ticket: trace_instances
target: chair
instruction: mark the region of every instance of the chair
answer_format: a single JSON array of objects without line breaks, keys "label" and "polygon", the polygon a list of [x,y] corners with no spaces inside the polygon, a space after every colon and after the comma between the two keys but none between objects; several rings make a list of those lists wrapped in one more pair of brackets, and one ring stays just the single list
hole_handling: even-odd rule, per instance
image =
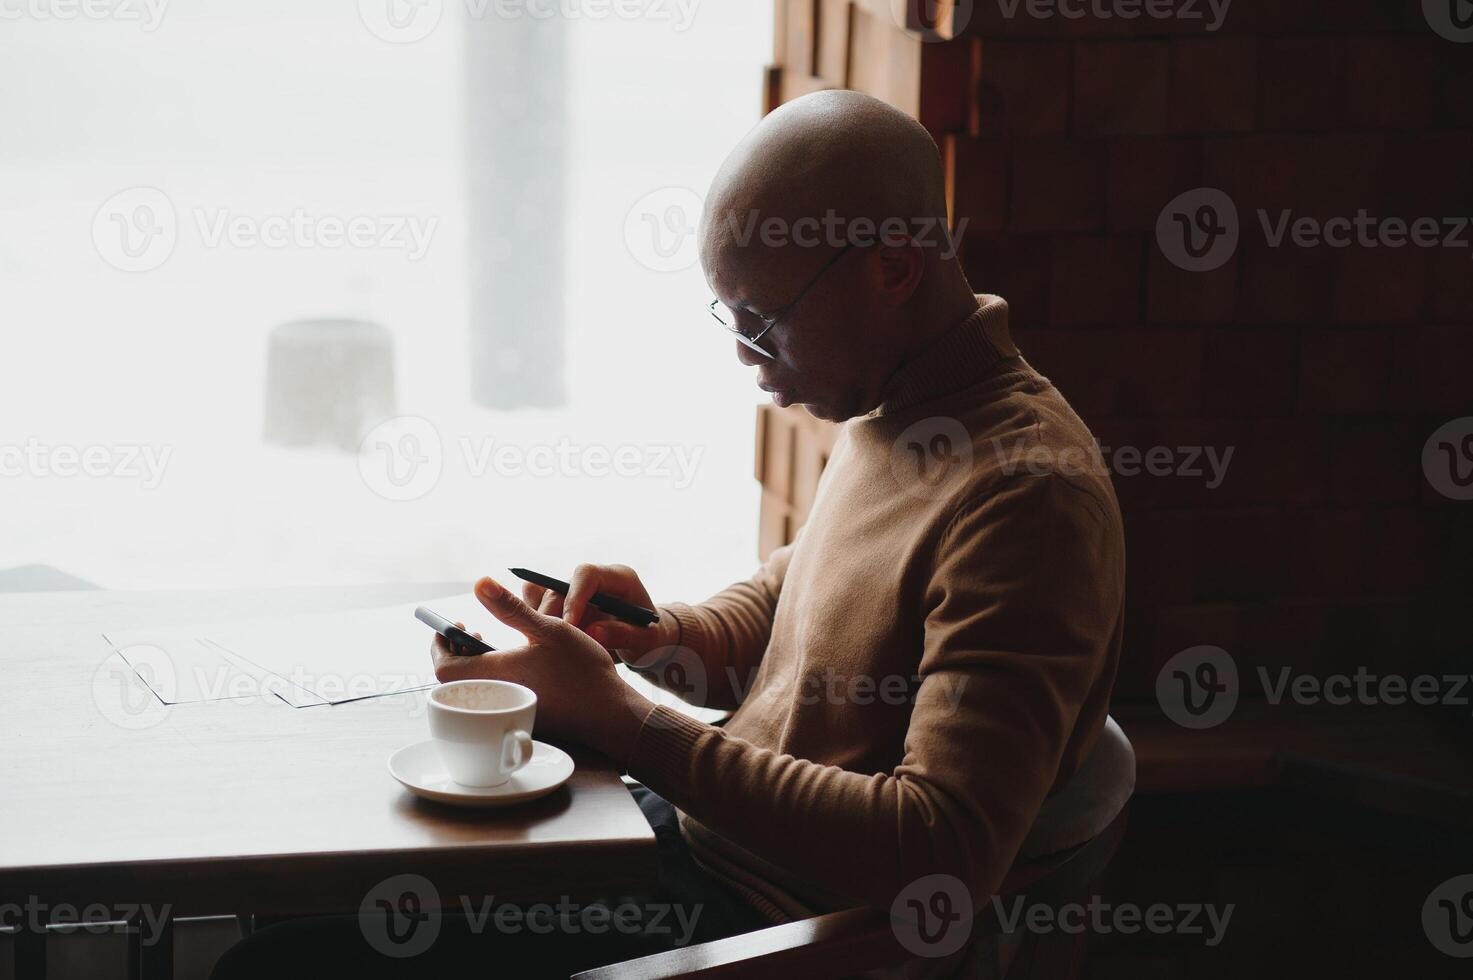
[{"label": "chair", "polygon": [[[1113,719],[1108,719],[1098,743],[1074,777],[1047,801],[1020,853],[1021,860],[999,888],[1001,903],[987,902],[977,911],[972,930],[984,977],[1011,980],[1067,980],[1078,972],[1085,936],[1062,931],[1006,933],[997,909],[1012,909],[1019,898],[1026,906],[1041,904],[1056,908],[1065,903],[1085,904],[1119,847],[1127,825],[1127,802],[1134,785],[1134,756],[1128,740]],[[700,980],[797,977],[838,980],[924,962],[900,944],[886,909],[852,908],[724,939],[580,972],[572,980]],[[1031,857],[1068,835],[1070,827],[1089,830],[1086,841],[1039,857]]]}]

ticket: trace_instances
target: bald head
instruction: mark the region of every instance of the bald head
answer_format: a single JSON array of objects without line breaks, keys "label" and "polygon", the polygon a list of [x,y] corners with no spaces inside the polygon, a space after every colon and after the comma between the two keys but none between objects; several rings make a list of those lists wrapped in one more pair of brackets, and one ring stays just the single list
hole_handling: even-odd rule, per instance
[{"label": "bald head", "polygon": [[[751,243],[756,236],[769,248],[781,249],[809,239],[794,223],[829,218],[831,227],[841,225],[841,244],[873,227],[870,237],[877,237],[883,222],[904,220],[911,229],[925,220],[946,222],[944,177],[937,147],[925,129],[913,118],[884,102],[856,91],[821,91],[783,105],[762,120],[731,152],[714,178],[706,199],[703,251]],[[754,236],[742,236],[754,214],[769,222],[774,234],[763,235],[759,223]],[[790,229],[785,233],[777,230],[780,222]]]},{"label": "bald head", "polygon": [[736,347],[741,361],[760,368],[757,382],[781,404],[800,403],[822,419],[841,420],[868,411],[880,402],[886,381],[916,351],[969,315],[977,304],[959,264],[948,225],[944,174],[937,147],[925,129],[910,116],[879,100],[853,91],[825,91],[800,98],[775,110],[741,140],[721,166],[708,192],[700,233],[702,267],[731,324],[761,348]]}]

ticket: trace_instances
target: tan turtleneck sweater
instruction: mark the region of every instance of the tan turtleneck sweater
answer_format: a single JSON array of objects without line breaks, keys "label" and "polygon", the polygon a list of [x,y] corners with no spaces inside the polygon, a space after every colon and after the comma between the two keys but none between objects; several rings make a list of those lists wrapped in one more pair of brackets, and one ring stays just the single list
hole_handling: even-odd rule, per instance
[{"label": "tan turtleneck sweater", "polygon": [[1046,796],[1077,768],[1103,726],[1121,642],[1125,550],[1118,505],[1092,436],[1058,391],[1020,357],[1009,335],[1005,302],[983,295],[979,311],[896,373],[878,409],[844,424],[808,519],[795,543],[775,552],[755,576],[696,606],[667,605],[704,670],[708,704],[738,707],[724,728],[703,725],[662,705],[646,719],[628,772],[677,806],[694,856],[777,920],[863,903],[888,908],[898,892],[920,876],[941,872],[961,878],[980,908],[1006,875]]}]

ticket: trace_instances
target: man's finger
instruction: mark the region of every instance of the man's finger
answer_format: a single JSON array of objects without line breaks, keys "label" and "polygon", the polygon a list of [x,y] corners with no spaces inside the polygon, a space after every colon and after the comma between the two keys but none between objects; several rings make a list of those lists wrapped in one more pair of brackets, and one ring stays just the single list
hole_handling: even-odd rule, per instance
[{"label": "man's finger", "polygon": [[589,600],[601,585],[601,568],[591,564],[581,564],[576,567],[570,580],[570,587],[565,600],[563,620],[577,626],[581,623]]},{"label": "man's finger", "polygon": [[501,622],[528,636],[537,635],[557,626],[559,621],[540,613],[489,577],[483,577],[475,585],[475,595],[484,607]]},{"label": "man's finger", "polygon": [[561,618],[564,608],[564,600],[562,596],[550,590],[545,590],[543,595],[535,607],[541,614],[554,618]]}]

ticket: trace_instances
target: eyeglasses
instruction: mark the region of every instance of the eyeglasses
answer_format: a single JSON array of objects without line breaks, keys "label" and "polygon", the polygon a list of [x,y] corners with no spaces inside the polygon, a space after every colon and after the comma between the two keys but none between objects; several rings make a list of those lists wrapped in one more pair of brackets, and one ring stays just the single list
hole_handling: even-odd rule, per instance
[{"label": "eyeglasses", "polygon": [[746,311],[763,325],[754,333],[748,333],[740,324],[737,315],[723,305],[720,299],[713,299],[707,308],[712,317],[737,338],[744,346],[769,359],[776,359],[775,355],[760,345],[759,341],[783,318],[791,312],[814,286],[853,246],[852,242],[843,246],[809,281],[792,301],[773,313],[763,314]]}]

